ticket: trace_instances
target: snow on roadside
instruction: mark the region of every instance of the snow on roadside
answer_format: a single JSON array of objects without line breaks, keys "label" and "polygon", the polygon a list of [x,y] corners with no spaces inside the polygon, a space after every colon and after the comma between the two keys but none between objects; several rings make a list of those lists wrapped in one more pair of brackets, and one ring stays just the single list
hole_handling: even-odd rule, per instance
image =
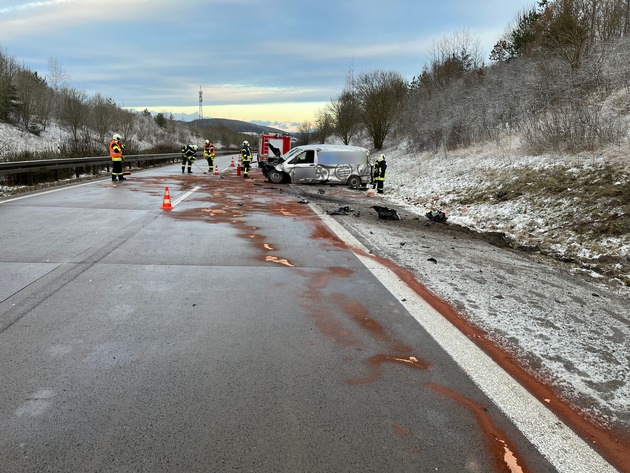
[{"label": "snow on roadside", "polygon": [[[628,293],[624,297],[567,272],[564,264],[554,264],[547,258],[493,245],[495,238],[479,238],[455,225],[432,223],[424,215],[418,216],[418,208],[391,199],[386,180],[385,195],[373,197],[347,189],[327,189],[320,197],[321,186],[295,186],[328,213],[337,209],[346,202],[354,208],[350,214],[340,214],[333,217],[361,238],[375,255],[396,262],[399,266],[412,272],[418,280],[434,294],[449,303],[469,323],[483,331],[488,339],[514,357],[525,370],[549,387],[586,417],[605,427],[630,432],[630,358],[626,356],[630,332]],[[379,220],[373,209],[374,204],[397,208],[402,221]]]},{"label": "snow on roadside", "polygon": [[58,127],[53,125],[49,127],[43,132],[39,136],[22,130],[14,126],[0,122],[0,163],[5,156],[16,153],[29,152],[58,152],[60,146],[67,137],[67,134]]},{"label": "snow on roadside", "polygon": [[[584,271],[599,279],[602,275],[587,269],[593,267],[608,273],[608,278],[624,292],[630,284],[630,234],[607,236],[596,239],[586,238],[571,227],[574,223],[593,221],[594,207],[607,206],[603,202],[584,200],[585,196],[566,197],[554,194],[521,195],[517,197],[503,200],[496,198],[495,194],[510,190],[511,181],[524,176],[533,177],[532,187],[536,185],[536,174],[549,175],[558,172],[570,172],[585,179],[602,163],[603,166],[615,160],[618,167],[627,167],[628,155],[592,158],[582,157],[530,156],[517,153],[518,142],[514,142],[512,150],[489,146],[471,148],[445,156],[428,153],[410,152],[404,144],[384,150],[388,165],[386,186],[389,199],[422,216],[429,210],[442,210],[447,214],[450,222],[480,233],[499,232],[513,242],[515,246],[534,248],[559,259],[571,259],[584,263],[577,271]],[[618,206],[601,210],[602,215],[621,215],[630,213],[630,208]],[[615,185],[624,186],[630,191],[630,171],[617,176]],[[488,198],[479,198],[484,192]]]},{"label": "snow on roadside", "polygon": [[[514,266],[496,261],[489,255],[476,259],[473,252],[452,267],[445,266],[450,255],[443,253],[440,266],[426,268],[426,257],[408,257],[392,239],[387,244],[408,267],[414,268],[421,281],[435,293],[463,311],[471,322],[485,331],[491,339],[521,360],[540,379],[558,389],[587,415],[604,425],[629,426],[630,422],[630,358],[626,357],[630,332],[630,233],[593,238],[573,228],[574,222],[587,222],[602,215],[629,214],[630,208],[621,206],[604,197],[603,201],[566,189],[558,194],[540,192],[531,195],[526,192],[509,199],[497,199],[495,194],[509,190],[512,183],[532,178],[534,188],[537,174],[571,173],[584,180],[612,162],[618,172],[612,185],[630,187],[627,153],[612,150],[607,156],[587,157],[526,156],[517,151],[485,146],[442,155],[409,151],[405,145],[383,149],[388,165],[385,187],[387,200],[424,220],[425,212],[442,209],[448,216],[448,223],[462,226],[480,234],[491,233],[503,235],[517,247],[531,248],[558,260],[569,259],[574,263],[554,265],[578,276],[575,283],[550,270],[544,270],[538,265],[515,261]],[[423,240],[423,244],[436,249],[440,243]],[[503,267],[507,274],[500,276]]]}]

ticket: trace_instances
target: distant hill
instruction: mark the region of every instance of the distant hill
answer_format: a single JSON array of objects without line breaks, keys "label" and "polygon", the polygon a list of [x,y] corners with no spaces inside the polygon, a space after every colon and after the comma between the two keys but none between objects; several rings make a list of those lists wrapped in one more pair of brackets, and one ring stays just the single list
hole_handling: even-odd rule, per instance
[{"label": "distant hill", "polygon": [[199,127],[226,128],[241,133],[253,133],[257,134],[268,133],[287,133],[286,131],[271,127],[267,127],[254,124],[247,122],[237,120],[217,118],[207,118],[199,119],[188,122],[192,127]]}]

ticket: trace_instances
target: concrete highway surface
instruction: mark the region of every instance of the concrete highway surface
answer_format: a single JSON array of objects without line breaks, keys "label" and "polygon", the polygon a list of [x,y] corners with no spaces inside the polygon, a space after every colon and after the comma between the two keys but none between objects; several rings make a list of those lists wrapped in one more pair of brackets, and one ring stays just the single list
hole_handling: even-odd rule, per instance
[{"label": "concrete highway surface", "polygon": [[[182,174],[179,164],[131,174],[124,183],[104,179],[0,200],[0,472],[481,472],[595,472],[616,471],[570,431],[523,395],[510,377],[499,373],[433,316],[431,310],[387,270],[353,250],[358,245],[316,209],[282,186],[272,186],[254,169],[251,179],[243,179],[225,156],[218,159],[220,174]],[[481,368],[487,379],[481,382],[467,371],[465,359]],[[456,341],[459,353],[449,353],[439,333]],[[172,209],[163,209],[167,187]]]}]

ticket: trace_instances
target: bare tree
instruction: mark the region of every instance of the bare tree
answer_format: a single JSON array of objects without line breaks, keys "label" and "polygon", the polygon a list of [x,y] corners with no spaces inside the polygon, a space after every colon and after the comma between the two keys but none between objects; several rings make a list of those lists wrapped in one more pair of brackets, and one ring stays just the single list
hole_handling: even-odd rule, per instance
[{"label": "bare tree", "polygon": [[46,130],[49,124],[53,110],[54,91],[45,83],[44,83],[42,88],[40,97],[35,105],[36,107],[35,113],[38,121],[38,126],[41,126],[42,131]]},{"label": "bare tree", "polygon": [[117,112],[117,108],[112,98],[106,98],[99,93],[97,93],[88,102],[90,113],[91,121],[90,121],[92,129],[96,132],[99,142],[105,143],[107,139],[107,135],[111,132]]},{"label": "bare tree", "polygon": [[19,103],[18,110],[19,121],[25,129],[38,134],[41,130],[36,122],[36,112],[39,104],[45,98],[46,84],[45,80],[38,75],[37,72],[32,72],[27,69],[20,69],[15,76],[15,81]]},{"label": "bare tree", "polygon": [[328,137],[333,134],[334,124],[334,119],[332,113],[328,110],[324,109],[319,111],[316,115],[314,125],[314,129],[313,133],[315,140],[319,143],[325,143]]},{"label": "bare tree", "polygon": [[88,123],[89,110],[87,104],[87,98],[85,92],[72,88],[65,88],[61,91],[60,114],[60,118],[63,124],[69,128],[73,138],[73,149],[81,149],[82,130]]},{"label": "bare tree", "polygon": [[62,91],[67,88],[69,88],[68,82],[69,78],[68,74],[64,71],[62,65],[55,57],[49,59],[48,64],[48,74],[46,78],[49,88],[47,91],[46,102],[44,105],[43,122],[44,128],[48,125],[49,117],[52,114],[61,120],[61,102],[63,95]]},{"label": "bare tree", "polygon": [[63,69],[61,63],[55,58],[50,58],[48,62],[48,74],[47,78],[49,86],[54,90],[57,91],[67,87],[69,78],[67,73]]},{"label": "bare tree", "polygon": [[354,93],[347,89],[342,92],[340,96],[331,102],[329,106],[333,120],[333,124],[335,132],[347,146],[353,137],[358,131],[361,124],[359,103]]},{"label": "bare tree", "polygon": [[[150,113],[143,112],[141,114],[136,116],[136,133],[139,140],[143,141],[147,141],[150,139],[150,135],[154,133],[155,127],[154,128],[155,123]],[[145,109],[146,112],[149,111]]]},{"label": "bare tree", "polygon": [[115,116],[114,124],[115,132],[119,133],[128,143],[133,131],[135,123],[134,117],[133,113],[127,110],[121,109],[117,109],[116,118]]},{"label": "bare tree", "polygon": [[299,124],[297,132],[299,144],[306,145],[304,144],[309,144],[312,138],[313,132],[313,127],[311,121],[304,121]]},{"label": "bare tree", "polygon": [[608,41],[615,38],[624,36],[624,32],[626,27],[626,15],[629,3],[628,0],[576,0],[575,10],[577,14],[584,18],[588,28],[588,41],[589,47],[593,47],[597,41]]},{"label": "bare tree", "polygon": [[374,148],[378,150],[382,149],[384,142],[392,127],[399,117],[402,116],[403,104],[407,91],[407,84],[401,74],[393,71],[388,72],[379,70],[374,72],[360,74],[356,82],[356,92],[362,115],[362,121],[372,139]]},{"label": "bare tree", "polygon": [[451,81],[460,78],[467,73],[483,66],[483,61],[479,41],[467,31],[465,30],[434,42],[430,51],[430,55],[429,66],[425,68],[432,83],[438,87],[444,87]]},{"label": "bare tree", "polygon": [[347,74],[344,89],[338,97],[332,100],[328,107],[333,119],[334,133],[341,138],[345,145],[349,145],[351,140],[359,130],[361,126],[360,109],[359,103],[354,89],[355,85],[354,69],[352,67]]},{"label": "bare tree", "polygon": [[14,79],[19,70],[14,59],[5,54],[0,48],[0,121],[10,122],[16,119],[15,115],[18,110],[19,102],[18,92],[14,83]]}]

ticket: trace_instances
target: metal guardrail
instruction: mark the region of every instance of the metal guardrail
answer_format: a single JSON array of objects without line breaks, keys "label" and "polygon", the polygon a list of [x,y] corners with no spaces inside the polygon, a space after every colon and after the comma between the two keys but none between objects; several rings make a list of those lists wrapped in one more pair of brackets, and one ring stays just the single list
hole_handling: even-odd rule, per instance
[{"label": "metal guardrail", "polygon": [[[78,178],[80,169],[89,166],[104,166],[109,168],[112,162],[110,156],[100,156],[98,157],[68,158],[23,161],[3,162],[0,163],[0,175],[10,175],[26,173],[35,173],[39,171],[55,169],[74,169]],[[140,162],[157,161],[175,161],[181,159],[181,153],[168,153],[164,154],[154,154],[132,155],[125,156],[123,164],[127,169],[134,165],[138,166]],[[214,152],[217,155],[233,154],[239,151],[226,149]]]}]

